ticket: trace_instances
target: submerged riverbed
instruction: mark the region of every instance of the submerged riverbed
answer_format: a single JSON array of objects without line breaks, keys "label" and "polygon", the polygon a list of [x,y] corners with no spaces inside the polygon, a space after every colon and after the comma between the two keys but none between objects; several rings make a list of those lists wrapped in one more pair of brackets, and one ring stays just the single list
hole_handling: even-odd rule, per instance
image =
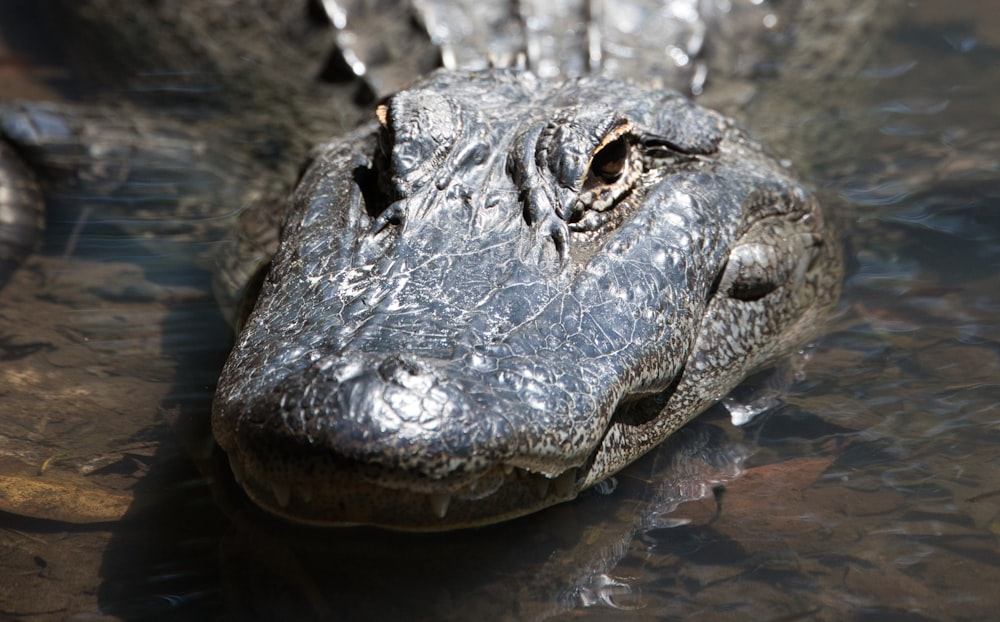
[{"label": "submerged riverbed", "polygon": [[[750,108],[749,123],[762,136],[786,134],[791,118],[826,124],[836,135],[795,148],[796,166],[807,174],[844,234],[847,275],[842,301],[823,338],[789,365],[780,404],[744,428],[734,428],[719,407],[598,491],[538,515],[492,528],[429,536],[354,530],[306,530],[263,517],[236,491],[207,434],[210,396],[231,338],[201,259],[218,237],[196,234],[199,223],[168,223],[134,236],[135,224],[105,218],[101,200],[52,213],[43,246],[0,292],[0,494],[13,512],[0,513],[0,618],[24,620],[323,619],[343,620],[606,619],[985,619],[994,614],[1000,571],[1000,215],[1000,116],[1000,16],[989,2],[962,0],[949,3],[912,3],[860,79],[869,88],[845,90],[788,117]],[[4,30],[0,59],[0,99],[46,97],[66,90],[72,71]],[[154,203],[177,189],[162,180],[137,202]]]}]

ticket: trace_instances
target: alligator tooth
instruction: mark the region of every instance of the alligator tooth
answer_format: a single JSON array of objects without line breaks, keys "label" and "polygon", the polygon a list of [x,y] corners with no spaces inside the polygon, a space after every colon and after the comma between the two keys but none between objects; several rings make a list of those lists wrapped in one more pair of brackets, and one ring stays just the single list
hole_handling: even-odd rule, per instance
[{"label": "alligator tooth", "polygon": [[432,512],[438,517],[443,519],[446,515],[451,498],[451,494],[430,494],[429,498]]},{"label": "alligator tooth", "polygon": [[533,483],[536,495],[540,498],[544,498],[548,496],[549,489],[551,480],[543,476],[535,476]]},{"label": "alligator tooth", "polygon": [[556,496],[561,497],[568,497],[574,492],[577,469],[573,468],[566,471],[553,480],[553,488]]},{"label": "alligator tooth", "polygon": [[289,503],[291,491],[290,486],[286,483],[271,481],[270,484],[273,494],[278,504],[283,508],[287,507]]}]

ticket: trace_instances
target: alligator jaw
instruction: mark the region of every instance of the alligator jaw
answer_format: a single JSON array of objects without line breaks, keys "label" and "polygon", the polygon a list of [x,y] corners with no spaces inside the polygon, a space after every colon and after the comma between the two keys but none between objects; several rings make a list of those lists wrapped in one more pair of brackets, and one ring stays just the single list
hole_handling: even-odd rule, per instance
[{"label": "alligator jaw", "polygon": [[457,487],[440,482],[424,483],[421,489],[387,486],[348,474],[331,473],[319,479],[286,479],[283,473],[262,469],[256,464],[246,464],[240,453],[231,452],[229,456],[232,470],[239,484],[256,504],[272,513],[300,523],[322,526],[369,525],[404,531],[437,531],[478,526],[515,518],[576,497],[580,489],[579,470],[572,467],[554,478],[516,467],[499,466]]}]

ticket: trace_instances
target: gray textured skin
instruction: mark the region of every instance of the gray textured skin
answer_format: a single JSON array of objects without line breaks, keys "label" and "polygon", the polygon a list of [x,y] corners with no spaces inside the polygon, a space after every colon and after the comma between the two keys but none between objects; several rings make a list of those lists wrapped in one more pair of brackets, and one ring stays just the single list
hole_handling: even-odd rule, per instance
[{"label": "gray textured skin", "polygon": [[565,500],[624,467],[732,389],[744,377],[803,343],[837,295],[841,269],[837,247],[815,201],[775,162],[726,118],[692,104],[672,91],[650,90],[603,78],[544,80],[525,72],[497,70],[479,73],[439,72],[391,98],[378,114],[382,122],[320,147],[295,192],[283,239],[256,305],[222,374],[214,406],[213,429],[244,488],[261,506],[286,517],[319,524],[365,523],[407,529],[445,529],[505,520]]}]

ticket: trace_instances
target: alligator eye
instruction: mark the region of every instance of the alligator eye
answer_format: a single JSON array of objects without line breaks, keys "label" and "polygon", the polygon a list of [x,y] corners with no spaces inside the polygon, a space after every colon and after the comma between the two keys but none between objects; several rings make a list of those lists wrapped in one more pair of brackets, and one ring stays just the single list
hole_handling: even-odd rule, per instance
[{"label": "alligator eye", "polygon": [[626,138],[622,137],[611,141],[600,148],[592,157],[588,177],[609,185],[615,183],[621,177],[625,170],[628,162],[629,144]]},{"label": "alligator eye", "polygon": [[620,222],[624,214],[619,210],[615,210],[631,192],[633,184],[642,172],[642,159],[633,161],[633,135],[629,133],[632,125],[622,122],[608,134],[592,153],[587,167],[587,171],[566,219],[572,231],[588,232],[615,226],[615,221]]},{"label": "alligator eye", "polygon": [[754,301],[762,298],[773,291],[778,288],[778,283],[771,281],[766,278],[757,278],[751,277],[734,281],[728,289],[727,292],[730,297],[738,300],[747,301]]},{"label": "alligator eye", "polygon": [[794,264],[784,261],[773,247],[757,243],[748,243],[735,248],[731,253],[718,284],[718,290],[724,292],[731,298],[744,301],[755,301],[771,293],[790,278]]}]

